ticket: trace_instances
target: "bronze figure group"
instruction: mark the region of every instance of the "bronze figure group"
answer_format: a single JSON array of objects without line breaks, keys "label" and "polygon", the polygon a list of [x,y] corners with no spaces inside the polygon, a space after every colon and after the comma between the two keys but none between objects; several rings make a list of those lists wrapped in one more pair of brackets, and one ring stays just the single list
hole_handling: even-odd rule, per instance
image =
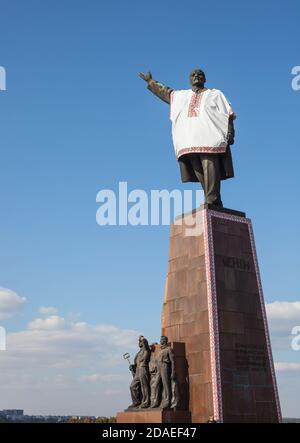
[{"label": "bronze figure group", "polygon": [[156,344],[149,345],[147,340],[144,336],[140,336],[138,344],[140,348],[139,352],[135,355],[134,363],[129,366],[130,371],[132,372],[133,378],[130,388],[132,403],[128,408],[147,408],[176,409],[179,404],[179,393],[178,384],[176,379],[174,355],[172,349],[168,344],[168,337],[161,336],[160,345]]}]

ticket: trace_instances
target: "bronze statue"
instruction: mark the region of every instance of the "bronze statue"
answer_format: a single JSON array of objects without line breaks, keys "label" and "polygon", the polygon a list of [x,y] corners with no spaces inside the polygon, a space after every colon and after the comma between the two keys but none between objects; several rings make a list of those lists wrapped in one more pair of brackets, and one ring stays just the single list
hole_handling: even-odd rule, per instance
[{"label": "bronze statue", "polygon": [[223,207],[220,193],[221,181],[233,177],[234,175],[230,145],[234,144],[234,128],[233,121],[235,117],[230,105],[223,93],[219,90],[205,88],[206,77],[204,72],[200,69],[194,69],[190,74],[191,90],[176,90],[154,80],[151,73],[139,73],[140,77],[148,83],[148,89],[165,102],[170,104],[171,112],[173,142],[177,159],[180,167],[182,182],[200,182],[203,188],[205,196],[205,203]]},{"label": "bronze statue", "polygon": [[149,364],[150,380],[150,387],[151,395],[150,402],[151,408],[156,407],[161,403],[161,397],[162,391],[161,393],[160,376],[157,366],[157,355],[159,351],[158,348],[158,343],[154,343],[150,345],[151,355]]},{"label": "bronze statue", "polygon": [[139,343],[140,351],[135,355],[134,364],[130,364],[129,353],[124,354],[123,358],[129,361],[129,368],[133,375],[133,379],[130,388],[132,403],[128,408],[145,408],[178,409],[184,405],[179,405],[180,396],[178,384],[175,371],[175,361],[173,351],[168,344],[168,338],[164,336],[161,337],[160,344],[154,343],[150,346],[144,336],[139,336]]},{"label": "bronze statue", "polygon": [[150,404],[150,377],[149,372],[150,350],[149,345],[147,340],[144,336],[140,336],[138,344],[139,344],[140,350],[136,355],[134,360],[134,364],[130,365],[129,368],[133,374],[133,379],[131,384],[130,389],[132,400],[132,405],[129,406],[129,408],[139,407],[144,408],[148,408]]},{"label": "bronze statue", "polygon": [[175,363],[172,349],[168,345],[168,338],[162,335],[160,342],[160,348],[156,356],[154,352],[152,355],[150,364],[151,382],[151,407],[154,408],[159,407],[163,409],[167,409],[169,408],[173,409],[177,407],[179,402],[179,394],[175,371]]}]

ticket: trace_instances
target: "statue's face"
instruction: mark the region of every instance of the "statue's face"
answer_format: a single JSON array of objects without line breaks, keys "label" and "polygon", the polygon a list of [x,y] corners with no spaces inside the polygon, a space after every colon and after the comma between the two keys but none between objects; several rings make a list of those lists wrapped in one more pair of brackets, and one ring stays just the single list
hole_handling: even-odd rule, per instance
[{"label": "statue's face", "polygon": [[139,339],[139,347],[142,348],[144,344],[144,338],[142,335]]},{"label": "statue's face", "polygon": [[162,336],[160,342],[161,345],[167,345],[168,341],[168,338],[164,336]]},{"label": "statue's face", "polygon": [[192,86],[199,86],[204,84],[206,80],[205,75],[205,73],[200,69],[194,69],[190,74],[190,82]]}]

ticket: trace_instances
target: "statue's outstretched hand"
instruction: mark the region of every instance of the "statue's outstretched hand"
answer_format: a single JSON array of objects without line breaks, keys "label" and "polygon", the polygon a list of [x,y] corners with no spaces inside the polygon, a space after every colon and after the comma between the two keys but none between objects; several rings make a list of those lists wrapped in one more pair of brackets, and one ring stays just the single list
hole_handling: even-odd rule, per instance
[{"label": "statue's outstretched hand", "polygon": [[144,72],[140,72],[139,74],[140,78],[141,78],[145,81],[148,82],[152,79],[152,75],[150,71],[145,73]]}]

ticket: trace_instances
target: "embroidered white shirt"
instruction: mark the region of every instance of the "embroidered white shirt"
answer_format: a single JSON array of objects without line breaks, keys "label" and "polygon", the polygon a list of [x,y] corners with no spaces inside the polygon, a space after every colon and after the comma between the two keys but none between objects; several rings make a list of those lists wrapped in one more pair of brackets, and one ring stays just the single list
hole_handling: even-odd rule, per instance
[{"label": "embroidered white shirt", "polygon": [[227,144],[228,122],[230,116],[235,117],[230,104],[222,92],[216,89],[208,89],[200,93],[197,93],[190,90],[178,90],[172,91],[170,99],[170,118],[172,122],[172,134],[175,153],[177,158],[188,153],[222,153],[226,151]]}]

